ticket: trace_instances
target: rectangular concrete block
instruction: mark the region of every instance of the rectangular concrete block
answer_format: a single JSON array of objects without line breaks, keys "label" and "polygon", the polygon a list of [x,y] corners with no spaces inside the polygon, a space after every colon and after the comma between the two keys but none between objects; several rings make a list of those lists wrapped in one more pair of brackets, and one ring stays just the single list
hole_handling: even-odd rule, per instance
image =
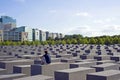
[{"label": "rectangular concrete block", "polygon": [[74,56],[71,54],[57,54],[56,58],[57,56],[57,58],[59,57],[66,58],[70,58]]},{"label": "rectangular concrete block", "polygon": [[33,60],[25,59],[21,59],[23,60],[19,60],[7,61],[1,61],[0,64],[0,68],[6,69],[7,71],[7,73],[13,73],[13,66],[16,65],[30,65],[34,64],[34,61]]},{"label": "rectangular concrete block", "polygon": [[0,75],[6,74],[6,69],[4,69],[0,68]]},{"label": "rectangular concrete block", "polygon": [[95,56],[94,59],[98,60],[96,61],[105,60],[110,60],[111,56],[107,55],[98,55],[100,56]]},{"label": "rectangular concrete block", "polygon": [[55,71],[55,80],[86,80],[86,74],[95,72],[95,69],[91,68],[80,67],[78,68],[69,69],[59,70]]},{"label": "rectangular concrete block", "polygon": [[35,59],[33,60],[41,59],[39,58],[43,55],[34,55],[30,54],[32,55],[22,55],[21,58],[26,59]]},{"label": "rectangular concrete block", "polygon": [[98,65],[94,65],[91,67],[96,69],[96,72],[108,70],[112,70],[110,69],[115,70],[119,70],[119,65],[118,64],[110,63],[106,63]]},{"label": "rectangular concrete block", "polygon": [[96,62],[79,62],[75,63],[71,63],[70,65],[70,68],[74,68],[81,67],[91,67],[92,65],[96,65]]},{"label": "rectangular concrete block", "polygon": [[104,71],[93,73],[88,73],[87,76],[87,80],[116,80],[120,79],[120,71],[116,70],[106,70],[108,71]]},{"label": "rectangular concrete block", "polygon": [[107,63],[115,63],[115,61],[111,60],[103,60],[101,61],[96,61],[97,65]]},{"label": "rectangular concrete block", "polygon": [[22,73],[28,75],[26,76],[31,76],[31,65],[17,65],[13,66],[13,73]]},{"label": "rectangular concrete block", "polygon": [[72,63],[73,63],[77,60],[79,60],[79,58],[75,57],[73,58],[61,58],[61,62]]},{"label": "rectangular concrete block", "polygon": [[53,63],[45,65],[35,64],[37,65],[31,65],[31,75],[36,75],[40,74],[50,76],[54,76],[54,71],[57,70],[68,69],[69,68],[69,64],[66,63],[56,62],[57,63]]},{"label": "rectangular concrete block", "polygon": [[21,78],[27,76],[24,74],[7,74],[3,75],[0,75],[0,80],[12,80],[17,78]]},{"label": "rectangular concrete block", "polygon": [[82,60],[77,60],[74,62],[93,62],[98,60],[92,59],[84,59]]},{"label": "rectangular concrete block", "polygon": [[120,61],[120,55],[113,55],[112,57],[111,55],[111,60],[113,60],[117,62],[118,61]]},{"label": "rectangular concrete block", "polygon": [[12,80],[54,80],[53,77],[42,75],[38,75],[34,76],[31,76],[22,78],[14,79]]},{"label": "rectangular concrete block", "polygon": [[94,55],[80,55],[80,58],[83,59],[94,59]]}]

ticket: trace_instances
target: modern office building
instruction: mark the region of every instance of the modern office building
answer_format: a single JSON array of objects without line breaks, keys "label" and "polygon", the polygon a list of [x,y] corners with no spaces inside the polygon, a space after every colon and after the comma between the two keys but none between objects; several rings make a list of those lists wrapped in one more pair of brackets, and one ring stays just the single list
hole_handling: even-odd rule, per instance
[{"label": "modern office building", "polygon": [[4,31],[4,41],[28,41],[28,33],[26,32],[16,32],[15,30],[12,30],[8,31]]},{"label": "modern office building", "polygon": [[49,33],[49,38],[53,39],[52,33]]},{"label": "modern office building", "polygon": [[40,31],[37,29],[32,29],[33,31],[33,41],[40,41]]},{"label": "modern office building", "polygon": [[51,33],[47,31],[47,32],[41,30],[35,29],[33,29],[27,26],[16,27],[16,19],[11,18],[13,17],[5,16],[1,16],[0,21],[0,41],[37,41],[35,40],[42,41],[46,41],[46,39],[52,38],[50,39],[61,38],[62,36],[62,34],[56,33]]},{"label": "modern office building", "polygon": [[4,41],[19,41],[19,33],[18,32],[10,31],[4,31]]},{"label": "modern office building", "polygon": [[45,32],[41,30],[39,30],[40,32],[40,41],[46,41],[46,32]]},{"label": "modern office building", "polygon": [[21,32],[20,37],[20,41],[29,41],[28,38],[28,32]]},{"label": "modern office building", "polygon": [[50,34],[47,30],[46,33],[46,40],[50,39],[49,38],[49,34]]},{"label": "modern office building", "polygon": [[52,39],[53,39],[57,38],[57,34],[56,33],[52,33]]},{"label": "modern office building", "polygon": [[14,28],[16,28],[16,19],[11,18],[13,17],[5,16],[1,16],[0,21],[0,29],[3,30],[9,31],[10,30]]},{"label": "modern office building", "polygon": [[25,36],[27,35],[28,39],[26,40],[31,41],[33,41],[33,32],[32,28],[31,28],[27,26],[22,26],[17,28],[16,27],[15,32],[21,32],[22,35],[22,32],[25,32],[26,35]]}]

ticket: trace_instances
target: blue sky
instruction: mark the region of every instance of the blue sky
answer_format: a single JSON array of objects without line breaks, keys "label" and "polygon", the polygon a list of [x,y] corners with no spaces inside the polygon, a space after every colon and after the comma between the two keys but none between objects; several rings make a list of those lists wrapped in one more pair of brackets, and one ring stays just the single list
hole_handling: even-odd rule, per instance
[{"label": "blue sky", "polygon": [[17,25],[18,27],[24,25],[29,26],[32,28],[37,28],[43,30],[43,31],[56,32],[67,34],[81,34],[84,36],[91,36],[110,35],[119,35],[120,33],[120,0],[0,0],[0,16],[3,15],[11,16],[17,20]]}]

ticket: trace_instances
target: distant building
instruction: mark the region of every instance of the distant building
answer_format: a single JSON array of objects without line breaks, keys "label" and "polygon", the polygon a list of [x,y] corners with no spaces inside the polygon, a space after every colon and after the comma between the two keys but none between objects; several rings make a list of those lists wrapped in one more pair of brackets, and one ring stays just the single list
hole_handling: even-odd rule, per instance
[{"label": "distant building", "polygon": [[26,32],[17,32],[14,30],[10,30],[12,31],[4,31],[4,41],[28,41],[28,33]]},{"label": "distant building", "polygon": [[9,31],[10,30],[14,28],[16,28],[16,19],[11,18],[13,17],[5,16],[1,16],[0,21],[0,29],[3,30]]},{"label": "distant building", "polygon": [[58,37],[58,33],[52,33],[52,38],[55,39]]},{"label": "distant building", "polygon": [[20,36],[20,33],[18,32],[16,32],[13,30],[9,31],[4,31],[4,41],[20,41],[20,37],[19,39]]},{"label": "distant building", "polygon": [[49,33],[49,38],[53,39],[52,33]]},{"label": "distant building", "polygon": [[20,41],[28,41],[28,32],[21,32],[20,37]]},{"label": "distant building", "polygon": [[58,35],[60,35],[60,39],[64,38],[65,35],[61,33]]},{"label": "distant building", "polygon": [[0,42],[4,41],[3,40],[3,30],[0,30]]},{"label": "distant building", "polygon": [[46,31],[46,40],[50,39],[49,38],[49,33],[50,32]]},{"label": "distant building", "polygon": [[0,41],[35,41],[37,40],[41,41],[45,41],[50,38],[53,39],[59,38],[57,39],[62,38],[63,38],[63,35],[58,33],[51,33],[47,31],[48,32],[41,31],[43,30],[33,29],[27,26],[16,27],[16,19],[11,18],[13,17],[5,16],[1,16],[0,19]]},{"label": "distant building", "polygon": [[41,30],[39,30],[40,32],[40,41],[46,41],[46,32],[45,32]]},{"label": "distant building", "polygon": [[27,38],[28,36],[28,41],[33,41],[33,32],[32,28],[31,28],[27,26],[23,26],[16,28],[15,32],[26,32]]},{"label": "distant building", "polygon": [[35,40],[39,41],[38,40],[40,41],[40,31],[37,29],[32,29],[33,31],[33,41],[37,41]]}]

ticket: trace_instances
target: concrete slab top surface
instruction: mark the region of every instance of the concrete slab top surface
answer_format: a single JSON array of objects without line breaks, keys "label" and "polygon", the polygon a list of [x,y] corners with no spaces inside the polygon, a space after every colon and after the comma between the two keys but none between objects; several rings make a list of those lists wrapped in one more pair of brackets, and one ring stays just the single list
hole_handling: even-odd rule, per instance
[{"label": "concrete slab top surface", "polygon": [[9,63],[20,62],[30,62],[34,60],[21,59],[22,60],[18,60],[6,61],[0,61],[4,63]]},{"label": "concrete slab top surface", "polygon": [[105,71],[97,72],[93,73],[89,73],[90,75],[103,76],[109,76],[113,75],[120,74],[120,71],[118,70],[107,70]]},{"label": "concrete slab top surface", "polygon": [[105,63],[103,64],[91,66],[94,67],[105,67],[117,65],[118,64],[110,63]]},{"label": "concrete slab top surface", "polygon": [[37,75],[35,76],[31,76],[22,78],[14,79],[15,80],[45,80],[53,77],[41,75]]},{"label": "concrete slab top surface", "polygon": [[5,69],[0,68],[0,72],[1,71],[7,70]]},{"label": "concrete slab top surface", "polygon": [[85,59],[81,60],[75,60],[78,61],[82,61],[80,62],[85,61],[97,61],[94,59]]},{"label": "concrete slab top surface", "polygon": [[111,57],[120,57],[120,55],[114,55]]},{"label": "concrete slab top surface", "polygon": [[70,63],[73,64],[83,64],[94,63],[92,62],[78,62],[74,63]]},{"label": "concrete slab top surface", "polygon": [[26,74],[19,73],[17,74],[12,74],[0,75],[0,79],[8,78],[20,76],[25,76]]},{"label": "concrete slab top surface", "polygon": [[66,64],[68,63],[57,62],[53,62],[55,63],[46,64],[41,66],[44,66],[49,65],[47,66],[52,65],[62,64]]},{"label": "concrete slab top surface", "polygon": [[56,71],[60,72],[68,73],[80,71],[90,70],[94,68],[81,67],[77,68],[69,69],[59,70]]},{"label": "concrete slab top surface", "polygon": [[15,65],[15,67],[31,67],[31,65]]},{"label": "concrete slab top surface", "polygon": [[112,60],[103,60],[101,61],[96,61],[99,62],[116,62]]}]

